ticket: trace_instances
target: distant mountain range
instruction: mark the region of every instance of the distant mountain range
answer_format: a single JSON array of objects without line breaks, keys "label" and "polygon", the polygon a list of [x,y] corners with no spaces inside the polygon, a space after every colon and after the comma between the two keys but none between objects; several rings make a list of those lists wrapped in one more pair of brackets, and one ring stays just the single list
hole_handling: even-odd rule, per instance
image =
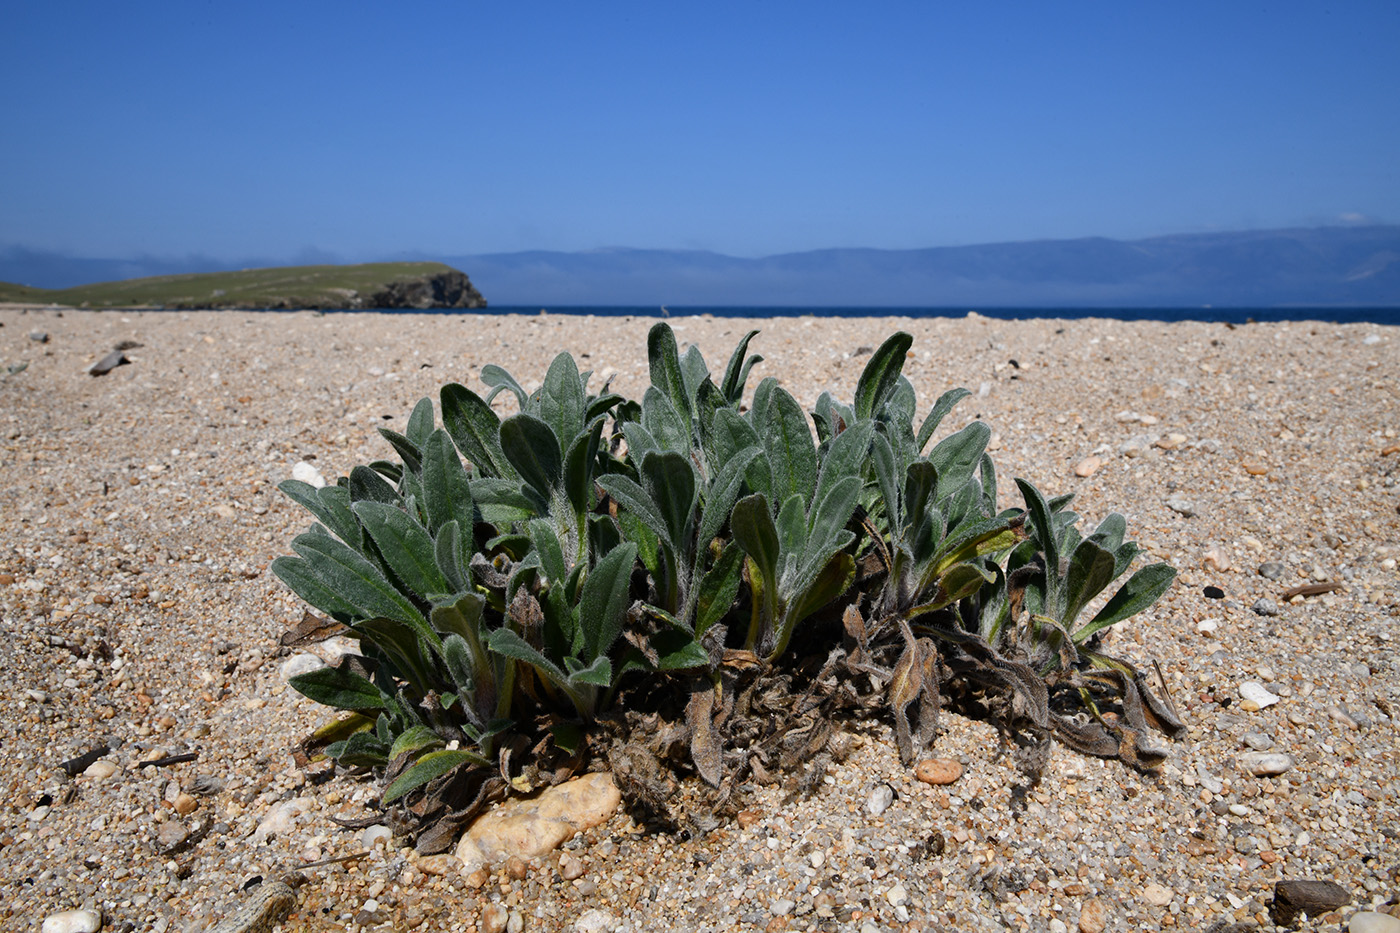
[{"label": "distant mountain range", "polygon": [[[1127,241],[1098,238],[1051,240],[909,250],[839,248],[746,259],[711,252],[614,248],[579,252],[538,251],[468,255],[396,255],[376,258],[435,260],[465,271],[493,307],[569,305],[689,306],[1022,307],[1177,307],[1400,306],[1400,226],[1372,225],[1177,235]],[[47,288],[64,288],[98,281],[278,264],[265,258],[232,263],[200,258],[83,259],[13,247],[0,251],[0,280]]]}]

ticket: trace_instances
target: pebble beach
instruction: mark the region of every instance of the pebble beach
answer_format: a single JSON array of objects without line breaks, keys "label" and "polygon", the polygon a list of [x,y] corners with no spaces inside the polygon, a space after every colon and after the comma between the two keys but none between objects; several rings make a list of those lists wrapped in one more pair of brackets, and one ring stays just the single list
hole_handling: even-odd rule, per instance
[{"label": "pebble beach", "polygon": [[[1158,776],[1058,748],[1024,809],[1012,807],[1017,770],[987,723],[945,714],[934,752],[962,769],[950,784],[927,783],[900,763],[890,727],[878,720],[856,726],[850,756],[830,767],[814,795],[790,801],[777,786],[757,788],[738,820],[698,837],[650,832],[621,811],[538,858],[464,872],[454,857],[396,848],[387,831],[343,829],[331,819],[366,817],[377,790],[367,778],[297,767],[291,748],[331,715],[286,686],[298,655],[326,649],[279,646],[305,608],[267,569],[312,519],[275,488],[299,469],[333,479],[390,452],[377,427],[402,428],[415,402],[453,381],[481,391],[480,369],[494,362],[532,389],[561,350],[630,398],[647,386],[646,334],[654,318],[548,315],[93,311],[0,307],[0,875],[3,930],[203,931],[229,918],[263,880],[301,869],[306,879],[282,931],[861,931],[1276,930],[1270,907],[1280,880],[1333,881],[1348,899],[1293,919],[1290,930],[1400,931],[1400,516],[1400,327],[1308,321],[1239,325],[1086,319],[672,317],[678,342],[699,345],[714,370],[750,328],[763,360],[748,385],[773,375],[809,409],[823,389],[849,400],[870,351],[896,329],[915,336],[906,368],[924,411],[948,387],[971,389],[939,436],[976,417],[989,423],[1005,508],[1014,476],[1053,494],[1072,492],[1088,524],[1120,511],[1148,559],[1173,563],[1180,576],[1158,605],[1112,630],[1104,649],[1150,670],[1155,661],[1187,728]],[[97,377],[86,370],[121,344],[126,362]]]}]

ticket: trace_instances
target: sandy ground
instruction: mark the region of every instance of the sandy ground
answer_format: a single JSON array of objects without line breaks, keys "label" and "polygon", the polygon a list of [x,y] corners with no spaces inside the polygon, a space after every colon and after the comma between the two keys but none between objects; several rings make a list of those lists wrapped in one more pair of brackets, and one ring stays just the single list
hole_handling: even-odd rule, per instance
[{"label": "sandy ground", "polygon": [[[395,848],[309,872],[287,930],[653,930],[1114,930],[1268,928],[1267,906],[1277,879],[1333,879],[1352,893],[1352,905],[1302,926],[1337,931],[1354,911],[1400,895],[1396,813],[1400,519],[1400,328],[1312,323],[1241,325],[966,319],[673,319],[680,341],[698,343],[716,368],[749,326],[760,328],[758,376],[775,375],[807,406],[823,388],[849,399],[868,350],[897,328],[916,336],[907,370],[924,407],[951,385],[973,390],[948,425],[978,416],[990,422],[1001,477],[1026,476],[1049,492],[1073,491],[1090,521],[1120,510],[1150,554],[1182,571],[1167,599],[1111,636],[1110,649],[1143,664],[1157,658],[1189,728],[1159,779],[1057,748],[1044,783],[1020,815],[1009,806],[1014,773],[985,724],[947,716],[937,750],[967,766],[956,785],[928,788],[900,766],[887,728],[873,725],[816,796],[795,803],[761,788],[750,818],[695,840],[641,832],[622,815],[566,845],[585,873],[565,882],[554,857],[481,883]],[[388,452],[375,427],[401,427],[414,402],[452,380],[480,389],[479,368],[494,361],[531,385],[561,349],[636,397],[646,385],[645,319],[546,316],[89,312],[0,310],[0,880],[0,928],[29,931],[63,908],[100,908],[107,930],[202,930],[235,908],[249,879],[362,849],[359,834],[337,828],[330,815],[361,816],[373,788],[344,775],[313,787],[288,750],[326,714],[284,685],[277,639],[302,608],[267,569],[310,519],[274,489],[304,459],[331,478]],[[1258,779],[1243,766],[1251,744],[1293,757],[1287,773]],[[104,742],[114,767],[70,779],[59,764]],[[131,364],[94,378],[83,369],[125,339]],[[1284,590],[1309,582],[1339,582],[1338,592],[1285,604]],[[1239,693],[1243,682],[1261,682],[1280,702],[1251,712]],[[896,792],[890,809],[872,816],[865,801],[881,781]],[[253,832],[274,811],[287,817],[277,834]],[[1093,454],[1102,464],[1084,479],[1073,468]],[[143,760],[188,754],[195,760],[143,767]]]}]

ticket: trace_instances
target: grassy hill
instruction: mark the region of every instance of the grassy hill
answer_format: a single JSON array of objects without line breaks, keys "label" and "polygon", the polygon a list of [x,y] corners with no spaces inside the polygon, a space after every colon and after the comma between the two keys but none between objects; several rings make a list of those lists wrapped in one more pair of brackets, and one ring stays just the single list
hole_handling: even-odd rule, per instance
[{"label": "grassy hill", "polygon": [[0,302],[47,304],[96,308],[152,306],[170,308],[323,308],[374,307],[366,299],[384,293],[391,284],[450,275],[456,271],[445,264],[426,262],[281,267],[201,274],[162,276],[92,284],[64,289],[40,289],[0,282]]}]

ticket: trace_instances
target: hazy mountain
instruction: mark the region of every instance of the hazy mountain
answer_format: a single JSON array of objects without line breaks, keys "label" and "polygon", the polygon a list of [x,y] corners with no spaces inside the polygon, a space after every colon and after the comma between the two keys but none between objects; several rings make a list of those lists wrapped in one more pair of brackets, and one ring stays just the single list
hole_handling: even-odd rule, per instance
[{"label": "hazy mountain", "polygon": [[[907,250],[830,249],[746,259],[701,251],[610,249],[568,253],[541,251],[470,255],[413,256],[447,263],[467,273],[492,305],[658,305],[1052,307],[1056,306],[1185,307],[1204,305],[1252,307],[1299,305],[1400,306],[1400,227],[1377,225],[1179,235],[1127,241],[1099,238],[1055,240]],[[203,258],[78,259],[15,247],[0,251],[0,279],[50,289],[121,278],[267,265],[267,260],[232,263]]]}]

